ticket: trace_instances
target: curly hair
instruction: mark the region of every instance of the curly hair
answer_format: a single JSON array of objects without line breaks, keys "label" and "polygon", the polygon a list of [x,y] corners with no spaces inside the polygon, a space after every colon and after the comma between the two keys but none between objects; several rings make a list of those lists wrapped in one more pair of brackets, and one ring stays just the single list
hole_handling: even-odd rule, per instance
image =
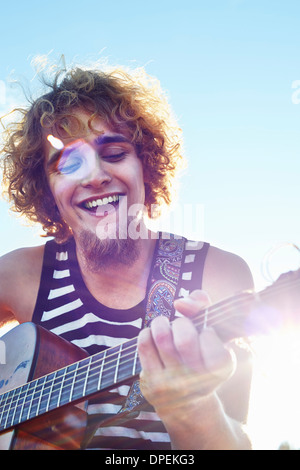
[{"label": "curly hair", "polygon": [[47,177],[44,167],[44,149],[45,129],[56,127],[64,128],[75,109],[84,109],[90,113],[90,127],[94,117],[99,117],[113,129],[129,136],[142,162],[145,179],[145,202],[149,217],[154,217],[151,206],[160,207],[164,204],[170,205],[173,195],[174,179],[178,171],[183,165],[181,131],[173,117],[171,109],[158,81],[151,77],[141,68],[130,72],[117,68],[107,72],[96,70],[87,70],[77,67],[69,71],[57,73],[51,82],[45,82],[50,91],[32,102],[28,108],[18,109],[21,114],[21,119],[8,125],[5,131],[1,162],[3,171],[4,195],[8,197],[12,210],[23,215],[32,222],[41,223],[46,236],[53,236],[60,242],[66,240],[71,235],[71,230],[60,216],[48,184]]}]

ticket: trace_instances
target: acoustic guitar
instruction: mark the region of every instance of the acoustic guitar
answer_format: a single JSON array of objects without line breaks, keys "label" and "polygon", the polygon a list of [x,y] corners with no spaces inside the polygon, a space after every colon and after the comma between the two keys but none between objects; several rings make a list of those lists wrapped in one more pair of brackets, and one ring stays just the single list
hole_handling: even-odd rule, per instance
[{"label": "acoustic guitar", "polygon": [[[88,399],[138,376],[141,368],[137,352],[137,338],[125,342],[120,345],[90,356],[83,350],[35,324],[28,322],[15,327],[0,339],[0,449],[81,449],[87,425],[86,403]],[[300,270],[283,275],[271,286],[258,293],[247,291],[226,299],[200,312],[193,320],[199,331],[206,326],[214,327],[224,342],[239,338],[247,338],[261,334],[267,334],[274,329],[279,329],[287,322],[294,322],[300,303]]]}]

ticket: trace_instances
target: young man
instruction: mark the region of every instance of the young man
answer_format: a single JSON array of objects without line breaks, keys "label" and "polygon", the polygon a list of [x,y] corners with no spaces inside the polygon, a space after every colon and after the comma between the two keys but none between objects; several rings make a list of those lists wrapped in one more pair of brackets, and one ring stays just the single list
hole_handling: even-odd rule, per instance
[{"label": "young man", "polygon": [[[172,184],[182,161],[179,130],[173,122],[168,105],[157,85],[141,72],[137,76],[117,69],[108,73],[73,69],[61,81],[59,77],[53,82],[51,91],[34,102],[29,109],[23,111],[23,119],[8,130],[3,152],[4,181],[14,209],[43,226],[46,234],[55,238],[42,246],[17,250],[2,257],[0,264],[0,313],[3,321],[13,318],[21,323],[32,321],[76,344],[91,354],[138,336],[138,348],[141,365],[140,388],[149,405],[136,416],[100,427],[89,445],[93,449],[247,449],[250,445],[242,426],[246,422],[251,372],[247,352],[236,349],[236,354],[225,346],[213,328],[205,328],[199,333],[191,319],[209,305],[242,290],[252,288],[252,278],[246,263],[237,256],[200,242],[191,242],[172,235],[152,233],[145,225],[145,215],[151,216],[164,203],[169,204],[172,196]],[[112,389],[105,398],[90,400],[89,414],[93,420],[113,417],[132,396],[130,385]]]}]

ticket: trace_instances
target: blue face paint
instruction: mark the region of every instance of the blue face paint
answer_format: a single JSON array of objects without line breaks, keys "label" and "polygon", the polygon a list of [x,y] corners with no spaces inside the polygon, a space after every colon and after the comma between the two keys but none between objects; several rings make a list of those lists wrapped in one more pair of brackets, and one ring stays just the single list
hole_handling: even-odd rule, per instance
[{"label": "blue face paint", "polygon": [[27,366],[29,362],[29,360],[25,361],[24,361],[20,363],[14,371],[13,373],[17,372],[17,370],[24,368],[24,370]]}]

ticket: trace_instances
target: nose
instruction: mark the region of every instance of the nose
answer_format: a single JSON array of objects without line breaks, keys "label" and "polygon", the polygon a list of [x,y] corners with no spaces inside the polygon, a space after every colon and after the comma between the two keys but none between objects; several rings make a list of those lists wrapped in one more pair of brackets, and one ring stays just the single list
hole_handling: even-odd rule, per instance
[{"label": "nose", "polygon": [[85,187],[100,187],[105,184],[107,184],[113,179],[105,164],[102,160],[95,155],[94,154],[94,158],[89,159],[85,173],[81,181],[81,185]]}]

